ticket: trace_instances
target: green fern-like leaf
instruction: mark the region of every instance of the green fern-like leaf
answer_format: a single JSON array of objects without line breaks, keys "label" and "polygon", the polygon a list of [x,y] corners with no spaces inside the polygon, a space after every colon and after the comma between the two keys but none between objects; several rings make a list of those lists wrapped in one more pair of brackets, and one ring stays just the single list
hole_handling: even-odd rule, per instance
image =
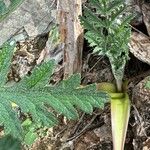
[{"label": "green fern-like leaf", "polygon": [[6,136],[0,139],[0,150],[21,150],[21,142],[17,139],[13,138],[13,137],[9,135],[7,136]]},{"label": "green fern-like leaf", "polygon": [[6,6],[4,2],[2,1],[0,1],[0,14],[3,14],[6,10]]},{"label": "green fern-like leaf", "polygon": [[24,0],[11,0],[10,3],[10,4],[7,8],[4,2],[4,0],[0,0],[0,21],[2,21],[4,19],[16,9]]},{"label": "green fern-like leaf", "polygon": [[118,10],[118,7],[123,6],[123,2],[119,0],[114,0],[116,1],[112,1],[108,4],[107,11],[106,9],[107,14],[111,14],[112,12]]},{"label": "green fern-like leaf", "polygon": [[84,15],[80,17],[81,23],[87,31],[85,34],[85,37],[93,48],[93,52],[98,54],[107,56],[109,58],[114,76],[116,80],[117,81],[118,81],[122,80],[124,73],[124,68],[127,61],[129,59],[128,54],[128,45],[130,37],[131,31],[130,26],[129,28],[129,23],[133,16],[129,14],[129,15],[125,13],[127,9],[127,7],[123,1],[121,0],[90,0],[89,3],[89,8],[85,7],[84,8]]},{"label": "green fern-like leaf", "polygon": [[150,89],[150,76],[149,76],[147,81],[146,84],[146,88]]},{"label": "green fern-like leaf", "polygon": [[0,85],[4,85],[6,82],[7,78],[6,74],[7,74],[10,68],[11,59],[13,58],[11,58],[13,51],[13,50],[15,46],[14,44],[12,45],[8,45],[6,42],[3,46],[3,49],[0,49],[0,73],[1,71],[0,76]]},{"label": "green fern-like leaf", "polygon": [[6,43],[1,50],[0,57],[0,100],[0,125],[4,127],[6,134],[10,134],[18,138],[22,139],[22,130],[21,122],[18,117],[13,105],[14,103],[20,108],[23,113],[28,114],[32,117],[32,121],[39,124],[39,123],[43,126],[52,127],[58,123],[57,119],[54,113],[61,114],[65,116],[69,119],[78,119],[78,111],[79,109],[87,113],[92,113],[94,107],[103,107],[105,102],[107,102],[108,98],[106,94],[97,91],[95,85],[90,85],[85,88],[80,88],[80,75],[78,74],[71,76],[68,80],[64,80],[57,85],[56,86],[48,85],[48,81],[52,74],[54,66],[54,62],[52,61],[44,63],[34,69],[33,70],[31,75],[23,78],[20,82],[15,84],[12,86],[5,85],[6,80],[7,72],[9,68],[12,55],[13,51],[13,47],[8,43]]}]

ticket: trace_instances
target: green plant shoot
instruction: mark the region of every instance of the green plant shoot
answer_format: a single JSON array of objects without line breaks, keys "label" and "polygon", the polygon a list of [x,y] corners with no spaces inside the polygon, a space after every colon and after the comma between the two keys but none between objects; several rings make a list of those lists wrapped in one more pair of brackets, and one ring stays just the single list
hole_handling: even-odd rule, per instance
[{"label": "green plant shoot", "polygon": [[99,84],[98,89],[103,91],[107,91],[111,98],[111,116],[112,130],[114,150],[123,150],[124,146],[127,128],[129,118],[130,106],[129,98],[127,93],[123,89],[123,83],[122,81],[124,74],[125,65],[129,58],[128,53],[129,55],[128,45],[130,38],[131,30],[129,26],[129,22],[133,17],[132,15],[128,15],[127,7],[122,0],[90,0],[88,7],[84,5],[84,16],[80,16],[81,23],[86,30],[85,37],[88,41],[91,47],[93,47],[93,52],[99,55],[108,56],[111,66],[112,72],[115,78],[116,82],[116,86],[112,84],[108,83],[103,83]]},{"label": "green plant shoot", "polygon": [[24,0],[11,0],[9,6],[6,6],[5,2],[4,1],[6,0],[0,0],[0,21],[2,21],[4,19],[16,9]]},{"label": "green plant shoot", "polygon": [[90,0],[89,5],[89,7],[84,6],[84,16],[80,16],[81,23],[87,31],[85,34],[85,37],[93,48],[93,53],[95,53],[99,55],[103,55],[108,57],[111,65],[112,71],[116,80],[117,90],[120,91],[122,90],[122,80],[123,78],[125,65],[128,59],[129,59],[128,54],[129,54],[128,45],[130,38],[131,30],[129,26],[129,22],[134,17],[131,15],[126,15],[125,12],[127,7],[126,6],[123,2],[122,0]]}]

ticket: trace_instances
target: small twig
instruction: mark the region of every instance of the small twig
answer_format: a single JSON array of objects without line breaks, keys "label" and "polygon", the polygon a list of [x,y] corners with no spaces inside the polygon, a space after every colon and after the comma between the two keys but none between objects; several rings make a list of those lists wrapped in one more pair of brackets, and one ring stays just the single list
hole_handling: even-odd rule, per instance
[{"label": "small twig", "polygon": [[139,30],[131,25],[129,25],[130,27],[136,31],[144,36],[150,40],[150,37]]},{"label": "small twig", "polygon": [[[91,129],[91,126],[93,129],[93,125],[92,127],[91,125],[98,115],[97,115],[93,116],[93,117],[87,125],[78,133],[72,137],[68,138],[66,141],[66,142],[74,140],[78,138],[86,132],[86,131]],[[99,127],[101,123],[102,125],[102,122],[101,121],[98,125]],[[96,126],[97,128],[97,125]]]},{"label": "small twig", "polygon": [[132,105],[134,109],[139,120],[140,126],[139,134],[140,136],[143,132],[146,137],[147,137],[147,135],[143,126],[144,126],[143,120],[138,111],[136,107],[134,106],[136,105]]},{"label": "small twig", "polygon": [[76,135],[66,140],[66,142],[72,141],[75,140],[81,136],[86,132],[97,128],[102,126],[104,123],[104,121],[102,121],[98,123],[93,125],[89,125],[87,128],[83,128],[85,129],[81,131]]},{"label": "small twig", "polygon": [[[103,56],[101,56],[96,62],[90,69],[90,70],[86,72],[86,74],[90,73],[93,69],[99,62],[100,61],[105,57]],[[86,76],[86,75],[82,77],[81,80],[83,80]]]},{"label": "small twig", "polygon": [[55,135],[55,139],[58,139],[56,138],[68,128],[66,127],[64,128],[59,132]]},{"label": "small twig", "polygon": [[98,144],[94,144],[86,148],[86,150],[90,150],[94,148],[96,148],[100,145]]},{"label": "small twig", "polygon": [[93,69],[98,63],[100,61],[105,57],[103,56],[101,56],[96,62],[90,69],[89,72],[93,70]]},{"label": "small twig", "polygon": [[75,126],[72,132],[72,137],[79,129],[79,127],[81,123],[82,122],[85,115],[85,113],[83,113],[78,122]]}]

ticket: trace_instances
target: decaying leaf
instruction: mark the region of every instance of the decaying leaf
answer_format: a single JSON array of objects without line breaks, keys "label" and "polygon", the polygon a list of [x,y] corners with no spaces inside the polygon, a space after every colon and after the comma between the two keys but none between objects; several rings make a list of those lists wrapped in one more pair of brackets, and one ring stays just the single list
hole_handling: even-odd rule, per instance
[{"label": "decaying leaf", "polygon": [[144,62],[148,64],[150,64],[150,38],[147,36],[141,33],[136,32],[132,32],[130,46],[130,51],[135,57]]}]

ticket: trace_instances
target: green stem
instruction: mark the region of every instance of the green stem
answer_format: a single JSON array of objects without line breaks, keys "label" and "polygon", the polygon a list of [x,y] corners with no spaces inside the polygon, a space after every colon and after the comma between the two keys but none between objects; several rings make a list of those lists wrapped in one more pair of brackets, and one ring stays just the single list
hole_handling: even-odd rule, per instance
[{"label": "green stem", "polygon": [[122,92],[122,80],[120,79],[116,79],[116,83],[117,89],[118,92]]}]

